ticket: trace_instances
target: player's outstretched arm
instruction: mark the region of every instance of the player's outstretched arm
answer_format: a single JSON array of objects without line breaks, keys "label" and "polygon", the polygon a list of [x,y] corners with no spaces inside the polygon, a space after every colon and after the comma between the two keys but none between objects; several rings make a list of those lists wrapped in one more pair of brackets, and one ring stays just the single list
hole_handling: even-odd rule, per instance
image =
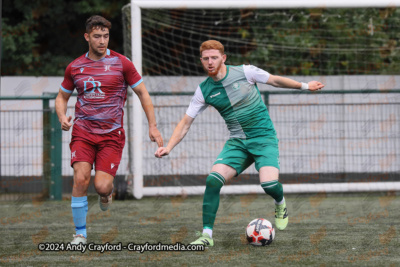
[{"label": "player's outstretched arm", "polygon": [[69,94],[59,89],[59,92],[57,96],[55,101],[55,105],[56,113],[57,113],[62,130],[67,131],[69,131],[70,127],[73,125],[70,123],[72,119],[72,116],[67,117],[66,114],[67,108],[67,104],[71,94]]},{"label": "player's outstretched arm", "polygon": [[138,96],[141,102],[142,107],[146,115],[148,121],[149,129],[149,137],[152,142],[156,142],[159,148],[163,146],[163,140],[161,134],[158,129],[157,126],[154,112],[154,108],[149,94],[143,82],[137,86],[133,89],[134,91]]},{"label": "player's outstretched arm", "polygon": [[162,158],[160,157],[168,155],[171,151],[185,136],[189,130],[192,123],[193,123],[194,120],[195,119],[185,114],[183,118],[178,124],[175,129],[166,147],[159,147],[155,153],[155,157]]},{"label": "player's outstretched arm", "polygon": [[271,85],[275,87],[286,88],[298,89],[302,89],[306,90],[307,89],[311,91],[321,90],[324,86],[325,85],[320,82],[316,81],[312,81],[307,83],[304,83],[298,82],[289,78],[284,77],[275,75],[270,75],[269,80],[268,78],[267,84]]}]

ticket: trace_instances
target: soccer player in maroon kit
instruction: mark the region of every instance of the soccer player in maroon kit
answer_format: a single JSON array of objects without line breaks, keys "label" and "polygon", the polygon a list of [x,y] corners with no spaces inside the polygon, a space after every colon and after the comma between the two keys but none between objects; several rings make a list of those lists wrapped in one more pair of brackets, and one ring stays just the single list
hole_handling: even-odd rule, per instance
[{"label": "soccer player in maroon kit", "polygon": [[63,130],[68,131],[72,125],[71,122],[72,116],[66,117],[67,103],[75,87],[79,95],[75,107],[75,117],[70,146],[71,152],[71,165],[74,170],[74,180],[71,203],[73,219],[76,230],[72,244],[87,243],[86,222],[86,217],[88,209],[87,192],[91,176],[91,171],[95,163],[94,187],[99,195],[99,206],[103,211],[107,210],[112,200],[113,181],[119,166],[125,141],[125,133],[123,127],[123,109],[127,96],[127,86],[131,87],[138,96],[140,100],[149,124],[149,136],[152,141],[157,143],[160,148],[164,144],[160,133],[157,128],[153,105],[150,97],[140,75],[136,70],[132,62],[124,56],[108,49],[110,22],[101,16],[92,16],[86,22],[86,32],[84,36],[89,46],[89,52],[72,61],[68,66],[55,103],[57,114]]}]

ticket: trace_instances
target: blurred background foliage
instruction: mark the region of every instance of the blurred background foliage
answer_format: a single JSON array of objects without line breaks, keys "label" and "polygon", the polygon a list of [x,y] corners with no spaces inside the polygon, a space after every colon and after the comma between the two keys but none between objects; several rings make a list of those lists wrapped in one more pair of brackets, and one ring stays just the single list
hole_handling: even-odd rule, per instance
[{"label": "blurred background foliage", "polygon": [[[219,38],[227,48],[228,64],[253,64],[266,69],[271,73],[285,75],[341,75],[364,74],[398,74],[400,70],[400,57],[398,45],[400,38],[400,9],[392,7],[384,8],[326,9],[254,10],[167,10],[152,9],[143,12],[143,75],[204,75],[200,64],[193,65],[193,61],[198,61],[198,48],[203,40]],[[126,52],[129,57],[130,41],[123,37],[123,15],[121,10],[130,0],[87,0],[83,1],[63,0],[38,0],[34,1],[18,0],[3,0],[2,15],[2,75],[57,76],[62,76],[67,65],[74,59],[87,52],[87,44],[83,37],[85,20],[90,16],[96,14],[104,16],[113,23],[109,48],[120,53]],[[150,43],[156,44],[157,50],[147,51]],[[129,15],[129,9],[125,9],[125,17]]]},{"label": "blurred background foliage", "polygon": [[83,1],[69,0],[37,0],[33,1],[21,0],[2,0],[2,54],[1,75],[46,76],[63,76],[66,66],[74,59],[87,52],[88,48],[87,43],[84,38],[86,19],[93,15],[102,15],[112,22],[112,26],[109,48],[121,53],[123,53],[121,8],[131,1],[127,0],[116,0],[112,1],[102,0],[87,0]]},{"label": "blurred background foliage", "polygon": [[202,42],[209,39],[216,39],[224,43],[227,56],[227,64],[235,65],[244,64],[252,64],[278,75],[345,75],[368,74],[372,75],[389,74],[398,74],[400,70],[400,55],[398,46],[400,38],[400,9],[392,7],[386,8],[364,8],[342,9],[336,8],[322,9],[277,9],[265,10],[253,9],[231,10],[171,10],[167,11],[158,9],[144,10],[142,14],[143,41],[143,73],[149,75],[202,75],[203,71],[199,60],[199,47]]}]

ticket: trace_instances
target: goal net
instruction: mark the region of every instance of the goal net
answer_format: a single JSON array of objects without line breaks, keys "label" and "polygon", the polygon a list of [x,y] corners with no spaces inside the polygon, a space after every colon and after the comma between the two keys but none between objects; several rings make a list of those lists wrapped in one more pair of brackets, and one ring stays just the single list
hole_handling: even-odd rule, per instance
[{"label": "goal net", "polygon": [[[343,6],[335,7],[313,5],[309,6],[273,7],[247,4],[240,7],[237,1],[229,1],[226,7],[213,5],[209,0],[206,6],[183,5],[191,1],[133,1],[132,13],[129,5],[123,9],[125,43],[123,48],[142,74],[147,88],[152,95],[158,125],[166,145],[175,127],[184,115],[193,93],[198,85],[206,78],[199,59],[199,48],[202,41],[215,38],[224,44],[229,65],[253,64],[273,74],[285,76],[300,81],[320,80],[327,85],[323,92],[316,94],[303,93],[293,90],[284,90],[264,85],[258,86],[266,103],[280,141],[280,179],[284,185],[285,192],[328,192],[374,190],[399,190],[400,163],[399,118],[400,87],[399,66],[400,54],[398,50],[400,9],[383,3],[366,3],[356,8]],[[210,107],[197,117],[186,137],[174,149],[169,156],[159,159],[153,157],[157,146],[149,141],[147,122],[141,111],[140,104],[136,98],[133,114],[134,148],[134,197],[139,198],[145,195],[203,194],[205,179],[229,135],[224,122],[216,110]],[[222,189],[221,193],[251,193],[262,192],[257,172],[252,166]]]}]

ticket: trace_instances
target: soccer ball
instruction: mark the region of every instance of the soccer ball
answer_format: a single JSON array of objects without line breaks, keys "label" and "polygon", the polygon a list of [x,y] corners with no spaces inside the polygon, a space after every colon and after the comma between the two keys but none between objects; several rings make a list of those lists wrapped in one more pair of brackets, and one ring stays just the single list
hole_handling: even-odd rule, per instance
[{"label": "soccer ball", "polygon": [[253,220],[248,224],[248,225],[246,229],[246,236],[247,240],[251,245],[258,246],[266,246],[270,244],[271,244],[274,239],[275,235],[275,231],[272,225],[268,220],[262,218],[258,218]]}]

